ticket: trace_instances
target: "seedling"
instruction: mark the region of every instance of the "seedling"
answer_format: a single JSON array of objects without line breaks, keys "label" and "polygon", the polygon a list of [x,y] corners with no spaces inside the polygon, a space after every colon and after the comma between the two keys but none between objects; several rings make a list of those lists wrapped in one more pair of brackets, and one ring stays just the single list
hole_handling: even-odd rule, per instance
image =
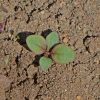
[{"label": "seedling", "polygon": [[75,52],[69,47],[64,44],[60,43],[59,37],[57,33],[55,32],[51,32],[46,38],[45,40],[44,37],[43,37],[39,35],[31,35],[26,38],[26,42],[30,50],[34,52],[36,55],[42,54],[44,55],[40,58],[39,62],[40,66],[41,69],[45,71],[49,69],[48,68],[53,64],[53,61],[60,64],[68,64],[68,63],[73,61],[75,58]]}]

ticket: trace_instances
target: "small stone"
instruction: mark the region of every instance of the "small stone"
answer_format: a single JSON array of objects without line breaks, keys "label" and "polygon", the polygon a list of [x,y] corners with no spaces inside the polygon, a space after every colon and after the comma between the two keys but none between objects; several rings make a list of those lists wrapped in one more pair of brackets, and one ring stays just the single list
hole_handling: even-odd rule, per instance
[{"label": "small stone", "polygon": [[77,96],[77,98],[76,96],[77,100],[82,100],[81,96]]},{"label": "small stone", "polygon": [[41,14],[44,14],[46,12],[42,11],[41,10]]},{"label": "small stone", "polygon": [[68,43],[68,38],[64,38],[63,41],[64,43]]},{"label": "small stone", "polygon": [[68,35],[64,33],[65,34],[62,34],[61,38],[63,43],[68,43],[69,39],[69,36]]},{"label": "small stone", "polygon": [[100,61],[99,60],[95,60],[93,61],[97,64],[100,64]]}]

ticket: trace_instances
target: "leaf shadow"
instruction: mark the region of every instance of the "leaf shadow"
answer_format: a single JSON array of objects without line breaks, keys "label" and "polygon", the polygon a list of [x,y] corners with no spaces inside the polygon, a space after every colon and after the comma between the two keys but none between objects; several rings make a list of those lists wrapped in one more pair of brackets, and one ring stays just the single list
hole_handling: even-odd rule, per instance
[{"label": "leaf shadow", "polygon": [[51,29],[47,29],[47,30],[42,31],[41,35],[45,38],[53,31]]},{"label": "leaf shadow", "polygon": [[23,31],[25,32],[19,32],[16,37],[17,38],[17,42],[25,48],[30,51],[30,50],[27,45],[26,42],[26,38],[30,35],[36,34],[35,33],[27,31]]},{"label": "leaf shadow", "polygon": [[44,55],[42,54],[40,55],[36,55],[34,61],[31,63],[34,64],[35,67],[38,67],[39,66],[39,62],[40,58]]}]

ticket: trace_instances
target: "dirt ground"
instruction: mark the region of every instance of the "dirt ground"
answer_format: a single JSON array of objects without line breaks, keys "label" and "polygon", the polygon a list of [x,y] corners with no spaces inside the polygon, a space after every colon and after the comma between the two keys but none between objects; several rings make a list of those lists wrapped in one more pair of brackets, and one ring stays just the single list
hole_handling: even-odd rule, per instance
[{"label": "dirt ground", "polygon": [[[4,20],[4,31],[0,33],[0,100],[100,100],[100,0],[0,0],[0,23]],[[16,35],[17,35],[21,32],[32,32],[32,34],[43,34],[50,31],[57,31],[59,35],[62,42],[74,49],[76,53],[76,57],[75,61],[71,62],[70,64],[64,65],[55,64],[46,72],[41,71],[38,66],[36,66],[33,62],[36,56],[22,45],[25,43],[20,44],[16,39]]]}]

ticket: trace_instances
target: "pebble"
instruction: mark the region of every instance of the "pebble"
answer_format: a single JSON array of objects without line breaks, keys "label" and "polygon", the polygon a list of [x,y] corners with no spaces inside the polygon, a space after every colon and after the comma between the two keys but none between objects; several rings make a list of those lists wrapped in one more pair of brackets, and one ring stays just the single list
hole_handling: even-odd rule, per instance
[{"label": "pebble", "polygon": [[77,98],[76,96],[77,100],[82,100],[81,96],[77,96]]}]

